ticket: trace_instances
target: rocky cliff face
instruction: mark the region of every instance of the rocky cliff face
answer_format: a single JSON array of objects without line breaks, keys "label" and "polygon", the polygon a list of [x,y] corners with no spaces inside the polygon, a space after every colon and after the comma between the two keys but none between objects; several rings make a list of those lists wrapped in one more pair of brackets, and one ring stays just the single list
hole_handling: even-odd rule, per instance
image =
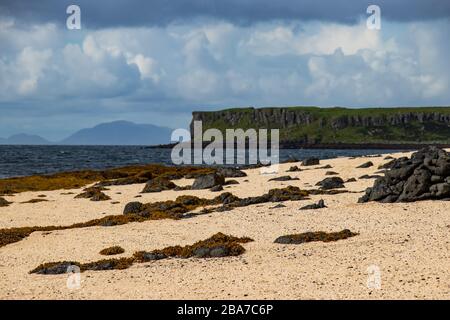
[{"label": "rocky cliff face", "polygon": [[321,116],[316,113],[305,110],[291,110],[288,108],[253,109],[235,110],[226,110],[214,112],[193,112],[193,121],[202,121],[206,124],[222,121],[227,124],[232,128],[244,121],[250,120],[255,126],[262,127],[267,126],[272,127],[287,128],[302,125],[309,125],[318,120],[322,126],[328,125],[334,129],[342,129],[346,127],[364,126],[366,127],[375,126],[383,126],[387,125],[398,126],[416,121],[419,123],[425,123],[433,121],[445,124],[450,124],[450,108],[446,108],[448,113],[440,112],[413,111],[407,112],[387,113],[383,113],[383,109],[380,109],[380,114],[370,115],[371,114],[363,115],[346,114],[330,118]]},{"label": "rocky cliff face", "polygon": [[211,128],[216,128],[220,130],[242,128],[242,129],[255,128],[280,129],[281,142],[295,142],[307,144],[366,143],[394,143],[398,144],[407,143],[439,143],[446,144],[450,143],[450,107],[408,108],[384,108],[356,109],[334,108],[298,107],[289,108],[271,108],[257,109],[253,108],[233,109],[211,112],[193,112],[192,126],[194,121],[202,121],[204,130]]}]

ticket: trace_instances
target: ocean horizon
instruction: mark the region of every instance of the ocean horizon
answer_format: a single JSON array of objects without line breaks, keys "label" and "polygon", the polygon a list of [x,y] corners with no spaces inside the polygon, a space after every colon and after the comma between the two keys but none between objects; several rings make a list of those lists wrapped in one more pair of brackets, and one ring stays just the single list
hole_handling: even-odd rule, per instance
[{"label": "ocean horizon", "polygon": [[[173,165],[171,158],[171,149],[165,148],[151,148],[147,146],[95,146],[89,145],[83,146],[49,145],[28,146],[24,145],[0,145],[0,178],[5,178],[45,174],[89,169],[94,170],[100,170],[132,165],[156,164]],[[340,157],[353,157],[389,153],[396,150],[378,149],[279,149],[280,163],[293,158],[300,160],[310,157],[316,157],[320,159],[328,159]],[[245,163],[248,164],[248,156]]]}]

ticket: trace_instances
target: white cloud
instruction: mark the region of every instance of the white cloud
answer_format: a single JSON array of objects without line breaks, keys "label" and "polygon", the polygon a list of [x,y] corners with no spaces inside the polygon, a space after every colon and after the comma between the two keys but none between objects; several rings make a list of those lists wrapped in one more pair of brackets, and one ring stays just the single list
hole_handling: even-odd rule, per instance
[{"label": "white cloud", "polygon": [[14,22],[0,20],[0,110],[12,103],[19,105],[35,104],[35,109],[44,114],[83,112],[95,107],[101,112],[119,112],[125,119],[127,113],[176,111],[188,113],[194,108],[205,106],[209,107],[284,105],[332,105],[355,106],[427,105],[448,104],[450,99],[449,84],[449,63],[450,45],[447,40],[450,25],[448,21],[422,23],[384,24],[381,31],[368,30],[363,24],[347,25],[314,22],[264,23],[245,27],[223,22],[200,24],[170,25],[166,27],[126,28],[73,31],[62,30],[51,24],[18,27]]},{"label": "white cloud", "polygon": [[270,55],[274,56],[286,54],[290,54],[303,55],[307,54],[324,55],[329,55],[339,49],[346,55],[355,54],[360,50],[365,49],[375,50],[380,49],[382,45],[379,32],[367,29],[365,23],[348,26],[346,25],[313,23],[300,27],[296,24],[284,25],[275,25],[263,30],[256,30],[252,32],[248,40],[243,45],[249,51],[257,55]]}]

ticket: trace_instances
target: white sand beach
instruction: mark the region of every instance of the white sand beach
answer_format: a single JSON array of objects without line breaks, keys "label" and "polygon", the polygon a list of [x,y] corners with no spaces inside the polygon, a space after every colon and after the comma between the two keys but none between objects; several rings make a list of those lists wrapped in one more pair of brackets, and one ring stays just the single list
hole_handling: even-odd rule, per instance
[{"label": "white sand beach", "polygon": [[[422,201],[411,203],[356,203],[367,187],[372,186],[375,179],[359,179],[344,184],[347,190],[356,192],[331,195],[311,195],[309,200],[282,202],[287,207],[270,209],[277,203],[266,203],[177,220],[151,220],[111,227],[94,227],[45,232],[35,232],[21,241],[0,247],[0,299],[446,299],[450,298],[450,201]],[[4,198],[13,204],[0,208],[0,228],[59,225],[69,225],[123,212],[124,207],[129,201],[151,202],[174,199],[181,195],[193,195],[211,199],[219,194],[206,190],[166,191],[155,193],[140,194],[144,184],[112,186],[105,192],[112,200],[96,202],[73,198],[83,189],[35,192],[25,192]],[[89,271],[81,273],[81,286],[77,289],[69,289],[66,284],[67,275],[47,275],[29,274],[30,270],[45,262],[66,261],[90,262],[106,258],[98,252],[107,247],[118,245],[124,248],[125,252],[114,257],[130,257],[135,251],[160,249],[171,245],[187,245],[207,238],[218,232],[240,237],[250,237],[255,241],[243,245],[247,252],[237,257],[211,258],[172,258],[136,264],[125,270]],[[376,172],[379,165],[388,162],[382,157],[323,159],[319,166],[303,167],[298,163],[281,164],[278,175],[262,175],[259,169],[245,170],[247,177],[235,178],[240,184],[226,186],[224,190],[240,197],[259,196],[271,189],[292,185],[306,190],[316,188],[315,184],[326,177],[324,172],[332,170],[345,180]],[[273,243],[276,238],[283,235],[313,231],[337,232],[347,228],[360,234],[354,237],[334,242],[315,242],[285,245]],[[368,287],[369,273],[373,268],[380,269],[380,288]],[[302,206],[316,202],[323,198],[328,208],[313,210],[298,210]],[[289,175],[300,179],[284,182],[267,182],[271,177]],[[46,195],[46,202],[20,203],[35,198],[39,195]],[[285,172],[292,164],[309,170],[297,172]],[[192,184],[193,179],[173,180],[179,186]],[[355,168],[369,159],[375,165],[369,168]],[[332,169],[315,169],[328,163]],[[411,153],[391,154],[397,158]]]}]

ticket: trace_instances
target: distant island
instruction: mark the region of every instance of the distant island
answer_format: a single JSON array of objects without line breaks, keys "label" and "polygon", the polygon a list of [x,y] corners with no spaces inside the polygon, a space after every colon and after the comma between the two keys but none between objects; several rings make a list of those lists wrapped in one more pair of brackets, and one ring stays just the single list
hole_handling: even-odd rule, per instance
[{"label": "distant island", "polygon": [[193,121],[202,121],[204,131],[210,128],[217,128],[223,132],[226,128],[240,128],[244,129],[255,128],[280,129],[280,147],[287,148],[309,147],[314,148],[371,148],[414,147],[424,144],[435,144],[441,146],[450,146],[450,107],[413,107],[391,108],[368,108],[352,109],[339,107],[329,108],[307,107],[257,108],[248,107],[206,112],[194,112],[191,124],[192,131]]},{"label": "distant island", "polygon": [[103,123],[91,128],[81,129],[63,140],[55,142],[49,141],[37,135],[20,134],[14,135],[8,138],[0,138],[0,145],[149,145],[168,144],[170,140],[172,129],[148,124],[138,124],[127,121],[116,121],[108,123]]}]

